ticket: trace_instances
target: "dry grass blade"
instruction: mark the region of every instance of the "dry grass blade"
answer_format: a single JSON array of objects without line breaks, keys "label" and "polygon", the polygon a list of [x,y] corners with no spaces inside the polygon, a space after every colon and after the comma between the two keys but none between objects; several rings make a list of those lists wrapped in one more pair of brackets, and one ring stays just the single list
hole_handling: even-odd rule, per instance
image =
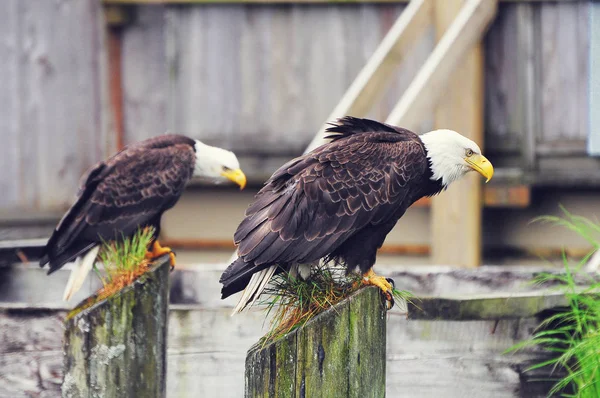
[{"label": "dry grass blade", "polygon": [[148,270],[152,262],[146,258],[147,249],[154,235],[154,228],[150,227],[146,227],[137,231],[132,237],[116,241],[104,242],[100,251],[99,256],[104,266],[104,274],[95,268],[96,272],[103,283],[103,287],[98,293],[98,299],[100,300],[110,296],[120,290],[129,285]]},{"label": "dry grass blade", "polygon": [[[362,277],[354,273],[346,274],[346,270],[343,266],[321,265],[312,268],[310,277],[305,280],[285,272],[280,273],[273,278],[259,299],[258,304],[266,309],[267,315],[272,314],[270,329],[261,342],[265,344],[275,340],[303,325],[317,315],[335,305],[362,287]],[[394,289],[393,295],[396,299],[407,300],[411,297],[409,293]]]}]

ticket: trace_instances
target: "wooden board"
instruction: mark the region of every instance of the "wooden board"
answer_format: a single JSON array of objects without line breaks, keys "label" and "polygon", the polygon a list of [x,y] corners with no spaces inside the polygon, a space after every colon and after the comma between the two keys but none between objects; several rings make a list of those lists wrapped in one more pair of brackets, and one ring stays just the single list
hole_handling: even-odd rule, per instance
[{"label": "wooden board", "polygon": [[[166,397],[166,376],[167,326],[169,303],[169,277],[170,265],[168,256],[163,256],[143,275],[131,285],[103,300],[96,302],[95,296],[83,302],[70,313],[65,323],[64,349],[65,355],[65,369],[62,391],[64,397],[131,396]],[[89,306],[88,301],[94,304]]]},{"label": "wooden board", "polygon": [[[562,146],[567,142],[587,139],[589,127],[588,91],[589,87],[588,73],[589,63],[589,22],[588,15],[591,2],[579,2],[575,4],[553,3],[543,4],[540,10],[540,35],[542,39],[539,61],[542,66],[539,70],[541,78],[540,87],[541,119],[542,123],[537,140],[541,143],[554,143],[556,147]],[[564,106],[564,98],[569,98],[569,102],[575,105],[572,110],[567,111]]]},{"label": "wooden board", "polygon": [[[496,1],[474,0],[467,0],[461,8],[462,1],[457,0],[453,3],[440,1],[436,6],[436,15],[443,15],[444,19],[440,23],[436,23],[439,41],[435,48],[387,118],[388,123],[398,125],[414,130],[422,120],[426,118],[440,100],[441,94],[448,86],[451,81],[455,81],[454,76],[457,67],[468,52],[481,38],[496,13]],[[452,8],[447,8],[449,4],[454,4]]]},{"label": "wooden board", "polygon": [[[300,4],[323,3],[334,2],[344,4],[354,4],[355,0],[101,0],[106,4],[116,5],[137,4],[143,5],[152,4],[202,4],[221,3],[225,4],[234,3],[258,3],[265,4],[296,3]],[[509,3],[530,3],[553,2],[575,2],[581,0],[500,0],[498,1]],[[363,2],[370,3],[407,3],[412,0],[363,0]]]},{"label": "wooden board", "polygon": [[3,3],[3,11],[0,16],[0,70],[4,83],[0,95],[0,136],[2,140],[2,152],[0,166],[6,178],[0,179],[0,209],[14,212],[32,210],[49,210],[64,209],[71,203],[80,177],[87,168],[106,156],[110,144],[105,103],[105,50],[102,17],[102,6],[98,1],[86,0],[66,4],[31,0],[8,0]]},{"label": "wooden board", "polygon": [[458,297],[420,297],[408,304],[408,318],[413,319],[454,320],[489,320],[537,317],[542,311],[567,305],[568,301],[563,294],[548,290],[533,293],[529,292],[525,293],[501,294],[473,295]]},{"label": "wooden board", "polygon": [[[482,203],[481,176],[471,173],[454,183],[447,191],[432,199],[431,215],[432,235],[432,263],[473,267],[481,264],[481,211]],[[473,140],[483,148],[483,101],[484,97],[483,82],[484,59],[482,44],[476,44],[473,49],[465,51],[446,87],[446,94],[437,106],[435,121],[436,128],[447,128],[455,130]],[[441,0],[436,2],[436,26],[438,37],[443,38],[451,28],[455,18],[468,6],[469,1],[455,0]],[[491,12],[495,12],[495,5],[490,1]],[[481,28],[480,32],[486,27],[487,21]]]},{"label": "wooden board", "polygon": [[247,398],[258,397],[322,397],[326,398],[347,397],[381,397],[385,395],[386,331],[386,313],[385,306],[378,288],[373,287],[360,290],[345,300],[314,318],[301,327],[273,342],[266,345],[260,341],[249,350],[246,361],[246,385],[245,394]]},{"label": "wooden board", "polygon": [[[589,42],[590,46],[589,65],[589,102],[588,109],[600,109],[600,3],[593,3],[589,5]],[[588,154],[595,156],[600,156],[600,114],[597,112],[589,112],[588,122],[589,124],[589,137],[587,145]]]},{"label": "wooden board", "polygon": [[399,66],[405,55],[429,26],[431,21],[431,9],[433,3],[429,0],[415,0],[409,4],[399,17],[353,82],[328,117],[304,152],[306,153],[327,142],[325,138],[325,131],[331,121],[347,115],[358,117],[364,117],[379,98],[389,86],[389,78]]}]

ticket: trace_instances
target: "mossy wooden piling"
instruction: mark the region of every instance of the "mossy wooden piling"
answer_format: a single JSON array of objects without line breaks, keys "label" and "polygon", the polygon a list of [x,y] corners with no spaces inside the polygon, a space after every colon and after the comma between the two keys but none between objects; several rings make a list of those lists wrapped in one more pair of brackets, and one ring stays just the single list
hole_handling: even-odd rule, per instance
[{"label": "mossy wooden piling", "polygon": [[303,326],[268,344],[257,343],[248,352],[246,360],[245,393],[246,398],[303,397],[325,397],[329,398],[342,397],[385,397],[386,363],[386,315],[385,304],[378,288],[369,287],[360,290],[335,306],[312,319]]},{"label": "mossy wooden piling", "polygon": [[163,256],[143,275],[132,284],[114,295],[89,306],[89,299],[82,303],[67,317],[64,341],[65,363],[65,374],[62,389],[62,396],[75,398],[102,397],[166,397],[166,358],[169,291],[169,256]]}]

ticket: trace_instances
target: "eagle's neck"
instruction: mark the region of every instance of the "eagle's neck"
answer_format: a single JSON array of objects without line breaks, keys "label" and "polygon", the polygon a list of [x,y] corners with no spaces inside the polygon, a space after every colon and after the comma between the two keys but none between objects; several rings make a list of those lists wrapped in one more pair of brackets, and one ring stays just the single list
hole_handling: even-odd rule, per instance
[{"label": "eagle's neck", "polygon": [[427,168],[424,178],[425,181],[420,184],[420,188],[419,197],[414,200],[416,200],[424,196],[432,196],[436,195],[448,187],[443,184],[442,178],[435,179],[431,168]]}]

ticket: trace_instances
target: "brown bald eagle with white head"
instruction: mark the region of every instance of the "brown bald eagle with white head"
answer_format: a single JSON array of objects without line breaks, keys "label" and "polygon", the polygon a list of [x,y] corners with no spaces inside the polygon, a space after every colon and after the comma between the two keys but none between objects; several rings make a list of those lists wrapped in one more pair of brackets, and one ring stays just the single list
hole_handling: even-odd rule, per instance
[{"label": "brown bald eagle with white head", "polygon": [[419,135],[405,129],[366,119],[343,117],[327,129],[331,141],[302,156],[292,160],[276,171],[256,196],[234,236],[238,257],[221,275],[222,299],[244,290],[235,312],[240,311],[255,301],[274,274],[278,272],[294,270],[307,277],[311,268],[297,266],[313,264],[321,259],[338,261],[346,266],[349,272],[357,270],[363,274],[365,282],[379,286],[392,303],[391,286],[388,280],[372,272],[377,250],[381,247],[386,237],[411,204],[423,197],[435,195],[473,169],[489,180],[493,174],[493,166],[482,154],[478,145],[455,131],[438,130]]},{"label": "brown bald eagle with white head", "polygon": [[246,178],[234,153],[223,149],[207,145],[197,140],[181,135],[167,134],[129,145],[112,157],[95,165],[83,176],[78,194],[74,203],[59,222],[43,250],[40,266],[49,265],[49,274],[59,269],[68,262],[76,261],[64,294],[64,299],[68,300],[81,286],[95,261],[102,242],[121,239],[132,235],[141,227],[152,226],[155,232],[151,256],[156,257],[167,253],[171,254],[171,265],[174,266],[174,255],[169,248],[160,246],[157,239],[160,229],[160,223],[163,213],[175,205],[191,177],[202,177],[216,181],[230,180],[244,187]]}]

